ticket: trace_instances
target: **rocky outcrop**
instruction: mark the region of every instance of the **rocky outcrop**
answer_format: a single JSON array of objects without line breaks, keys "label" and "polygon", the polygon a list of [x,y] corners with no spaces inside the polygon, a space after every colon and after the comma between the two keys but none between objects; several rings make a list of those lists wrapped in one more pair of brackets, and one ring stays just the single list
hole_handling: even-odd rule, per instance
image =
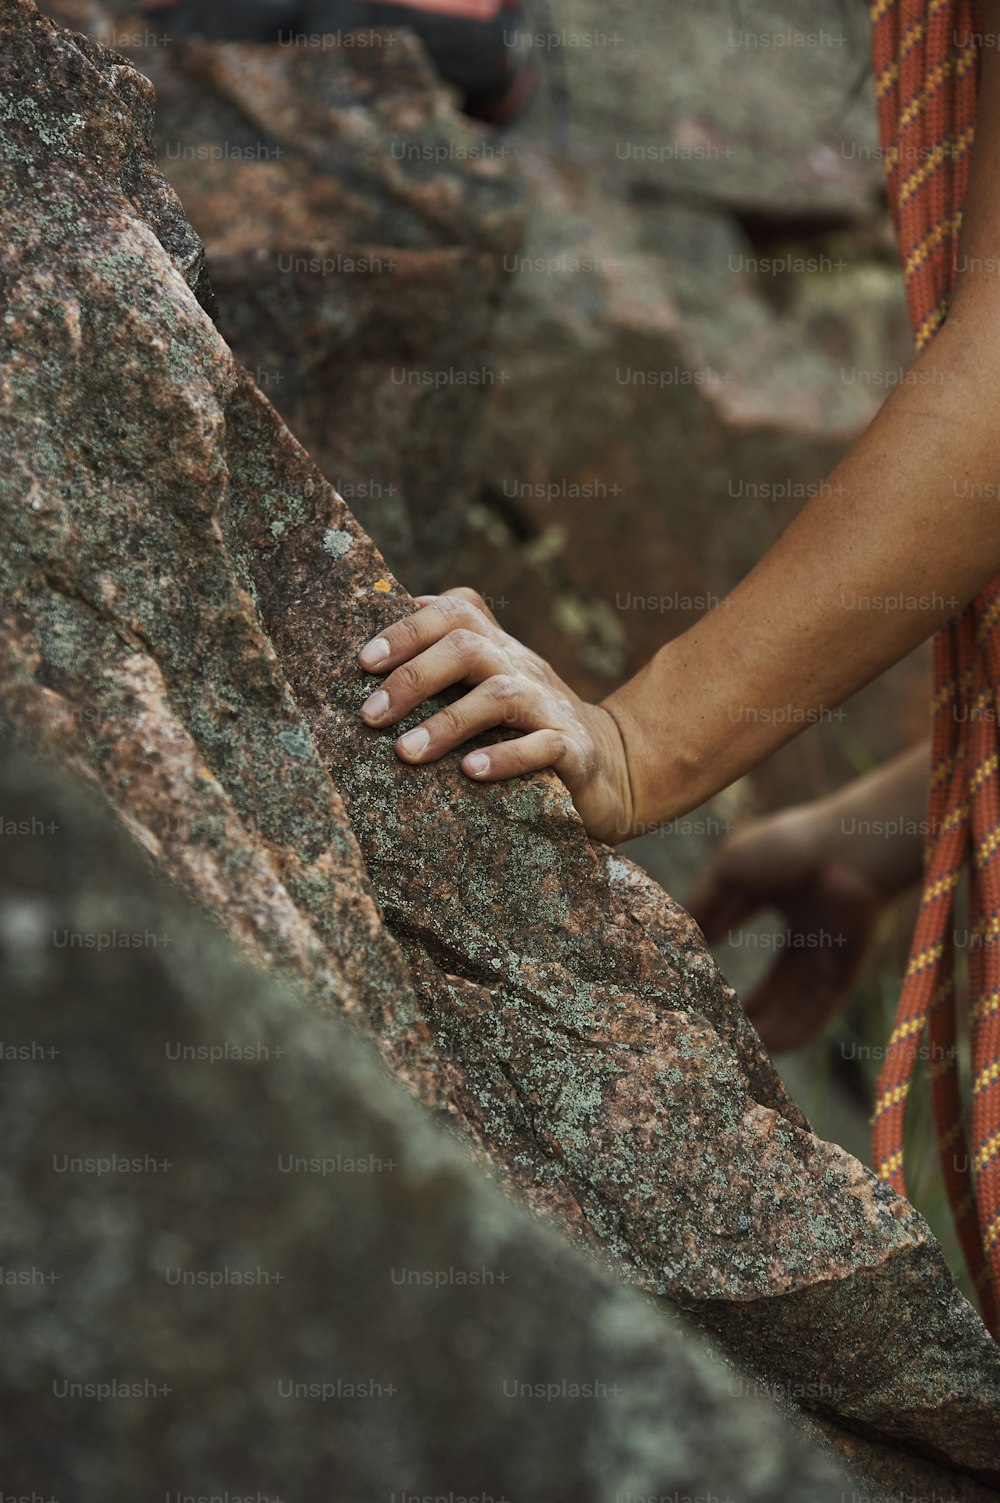
[{"label": "rocky outcrop", "polygon": [[[599,697],[726,594],[823,480],[900,375],[912,346],[888,217],[880,203],[881,164],[865,76],[867,41],[863,19],[826,0],[808,20],[787,0],[739,16],[722,0],[673,14],[660,5],[567,0],[554,28],[517,32],[542,77],[537,101],[512,132],[484,134],[456,116],[409,38],[387,31],[380,46],[203,47],[160,36],[129,0],[44,0],[41,9],[121,50],[156,83],[156,156],[204,243],[223,336],[399,573],[416,592],[471,581],[492,601],[508,629],[540,651],[579,692]],[[744,797],[783,801],[813,793],[817,760],[831,783],[855,772],[855,735],[877,759],[924,731],[927,667],[903,664],[859,697],[848,729],[837,719],[753,773]],[[640,859],[673,887],[704,857],[706,841],[675,836],[640,847]]]},{"label": "rocky outcrop", "polygon": [[693,199],[742,214],[795,221],[867,221],[882,189],[881,159],[868,108],[868,33],[865,12],[830,0],[819,0],[806,13],[792,0],[765,0],[737,10],[725,0],[711,0],[678,10],[622,0],[562,0],[552,27],[540,26],[525,38],[550,76],[559,69],[551,54],[559,50],[568,98],[566,139],[575,157],[615,192],[635,199]]},{"label": "rocky outcrop", "polygon": [[442,566],[455,552],[473,482],[470,443],[486,393],[504,376],[491,359],[492,331],[505,260],[518,249],[527,197],[507,146],[475,129],[453,110],[415,38],[402,32],[364,32],[364,43],[314,38],[315,45],[217,46],[158,35],[128,0],[54,0],[41,9],[122,51],[150,77],[157,91],[156,156],[207,247],[218,325],[244,365],[399,567],[406,564],[415,588],[440,587]]},{"label": "rocky outcrop", "polygon": [[[460,1148],[411,1104],[342,1021],[312,1018],[292,994],[238,963],[222,939],[144,870],[105,810],[0,748],[5,860],[0,875],[0,976],[2,980],[4,1215],[0,1238],[4,1340],[0,1354],[4,1415],[0,1462],[9,1494],[96,1500],[147,1496],[151,1476],[165,1495],[356,1503],[431,1495],[569,1503],[696,1495],[754,1503],[838,1503],[845,1482],[763,1401],[741,1395],[741,1375],[668,1315],[612,1282],[488,1186]],[[102,948],[76,944],[96,930],[116,941]]]},{"label": "rocky outcrop", "polygon": [[210,319],[199,246],[150,158],[151,90],[141,77],[93,43],[55,30],[22,0],[0,22],[0,154],[5,184],[0,217],[7,250],[0,329],[0,408],[3,418],[0,692],[10,723],[100,788],[160,869],[217,919],[250,957],[292,975],[321,1010],[353,1017],[393,1071],[471,1143],[509,1188],[647,1293],[687,1310],[773,1393],[803,1400],[852,1448],[861,1480],[871,1445],[889,1448],[913,1493],[934,1473],[916,1453],[951,1471],[972,1498],[999,1483],[994,1442],[1000,1358],[979,1319],[957,1292],[921,1217],[842,1150],[811,1135],[687,916],[629,862],[588,842],[559,781],[544,776],[503,787],[471,787],[450,761],[431,771],[408,768],[356,716],[365,692],[355,650],[411,603],[371,542],[225,346]]},{"label": "rocky outcrop", "polygon": [[[685,10],[574,0],[561,8],[557,29],[519,32],[543,76],[539,101],[512,133],[483,135],[457,119],[405,35],[383,32],[384,46],[204,47],[159,36],[127,0],[45,0],[42,9],[120,49],[156,83],[156,157],[204,242],[223,335],[392,563],[418,591],[472,579],[497,603],[507,626],[542,651],[581,692],[603,693],[730,588],[816,487],[886,393],[885,348],[905,359],[911,345],[890,236],[878,213],[881,173],[872,109],[857,86],[865,65],[866,33],[836,3],[819,6],[806,31],[794,6],[774,3],[736,18],[726,0]],[[913,678],[904,675],[893,701],[906,706]],[[886,686],[869,728],[879,740]]]}]

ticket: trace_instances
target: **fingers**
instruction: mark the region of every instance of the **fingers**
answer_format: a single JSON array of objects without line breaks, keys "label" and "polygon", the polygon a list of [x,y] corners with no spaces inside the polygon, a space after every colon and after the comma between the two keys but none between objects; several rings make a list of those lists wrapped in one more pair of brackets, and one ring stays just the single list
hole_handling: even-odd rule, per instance
[{"label": "fingers", "polygon": [[496,675],[487,679],[461,698],[433,714],[420,726],[402,736],[396,744],[398,753],[408,762],[428,762],[438,758],[462,743],[499,725],[533,729],[551,719],[547,698],[539,687],[505,675]]},{"label": "fingers", "polygon": [[825,973],[813,952],[787,951],[756,989],[744,1007],[770,1053],[779,1054],[803,1048],[819,1034],[830,1016],[836,1012],[846,998],[846,988],[842,974]]},{"label": "fingers", "polygon": [[715,943],[743,925],[762,905],[762,901],[748,893],[745,887],[728,879],[714,864],[698,878],[686,898],[685,905],[701,929],[708,943]]},{"label": "fingers", "polygon": [[[739,829],[728,839],[696,880],[685,903],[711,944],[744,924],[764,906],[782,906],[789,873],[785,873],[781,843],[767,837],[767,822],[761,822]],[[796,868],[790,874],[793,878],[800,875]]]},{"label": "fingers", "polygon": [[575,740],[562,731],[546,728],[487,748],[469,753],[460,764],[466,774],[478,781],[497,781],[549,768],[559,773],[572,795],[584,769],[584,759]]},{"label": "fingers", "polygon": [[[370,726],[385,727],[393,724],[428,699],[454,684],[462,682],[479,684],[492,676],[502,674],[507,665],[498,644],[465,628],[454,630],[411,659],[400,664],[362,705],[360,715]],[[497,723],[495,718],[486,725]]]},{"label": "fingers", "polygon": [[[486,616],[490,623],[499,627],[499,623],[495,615],[483,596],[473,588],[465,586],[459,586],[443,591],[442,595],[448,597],[456,597],[465,601],[471,605],[482,614]],[[430,604],[442,596],[426,595],[417,598],[419,604]]]},{"label": "fingers", "polygon": [[499,725],[524,729],[528,734],[466,755],[461,764],[466,775],[478,781],[497,781],[551,767],[558,771],[571,791],[586,777],[592,758],[568,700],[555,693],[544,670],[505,635],[482,596],[470,588],[460,587],[440,595],[417,597],[418,611],[394,623],[363,648],[359,656],[363,670],[387,675],[361,708],[361,717],[373,728],[387,728],[448,687],[460,683],[474,685],[468,694],[439,710],[396,742],[397,755],[413,765],[431,762],[465,742]]},{"label": "fingers", "polygon": [[830,867],[819,880],[815,897],[801,898],[788,906],[790,926],[786,933],[786,951],[747,1001],[746,1010],[768,1048],[775,1053],[802,1048],[821,1032],[828,1020],[844,1005],[861,964],[880,909],[880,897],[868,879],[844,867]]},{"label": "fingers", "polygon": [[361,666],[368,672],[383,673],[391,670],[437,642],[448,633],[460,629],[488,636],[498,629],[485,605],[481,608],[463,594],[446,594],[433,598],[429,604],[396,622],[363,647],[359,655]]}]

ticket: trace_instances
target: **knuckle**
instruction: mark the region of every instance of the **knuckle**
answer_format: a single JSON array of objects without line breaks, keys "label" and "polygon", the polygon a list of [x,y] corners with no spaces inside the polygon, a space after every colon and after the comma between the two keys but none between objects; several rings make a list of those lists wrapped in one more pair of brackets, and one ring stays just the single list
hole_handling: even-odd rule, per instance
[{"label": "knuckle", "polygon": [[480,653],[482,649],[483,639],[480,635],[466,627],[458,627],[449,633],[449,641],[454,649],[464,660]]},{"label": "knuckle", "polygon": [[562,732],[554,730],[548,730],[546,740],[546,752],[553,764],[563,759],[568,749],[568,739]]},{"label": "knuckle", "polygon": [[505,705],[517,698],[519,686],[517,681],[513,676],[506,673],[497,673],[487,681],[489,692],[494,701]]},{"label": "knuckle", "polygon": [[414,614],[402,618],[391,627],[384,634],[394,651],[415,649],[421,643],[421,633]]},{"label": "knuckle", "polygon": [[538,682],[544,684],[548,684],[548,676],[543,667],[539,662],[529,656],[524,664],[524,669],[526,673]]},{"label": "knuckle", "polygon": [[459,741],[465,738],[468,733],[456,704],[443,707],[433,718],[432,733],[436,741]]},{"label": "knuckle", "polygon": [[500,673],[486,681],[487,688],[497,721],[504,724],[520,724],[524,707],[522,695],[523,686],[512,676]]},{"label": "knuckle", "polygon": [[445,595],[438,598],[437,607],[445,621],[456,623],[467,623],[475,616],[475,609],[467,599],[457,595]]},{"label": "knuckle", "polygon": [[421,672],[415,663],[405,663],[395,670],[388,686],[388,692],[402,691],[405,696],[415,696],[419,697],[423,695],[422,678]]},{"label": "knuckle", "polygon": [[527,753],[524,748],[523,737],[514,742],[510,743],[511,770],[515,773],[520,774],[529,770]]},{"label": "knuckle", "polygon": [[459,586],[449,592],[450,596],[464,600],[480,610],[485,610],[486,606],[485,600],[481,593],[469,586]]}]

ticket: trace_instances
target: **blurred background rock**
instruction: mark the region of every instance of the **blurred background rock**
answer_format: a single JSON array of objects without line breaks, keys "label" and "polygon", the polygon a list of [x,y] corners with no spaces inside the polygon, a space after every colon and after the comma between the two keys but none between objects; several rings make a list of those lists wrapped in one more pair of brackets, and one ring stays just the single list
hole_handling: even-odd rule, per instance
[{"label": "blurred background rock", "polygon": [[[509,43],[533,57],[540,81],[529,109],[509,130],[465,120],[412,34],[383,32],[378,46],[318,39],[265,48],[164,39],[126,0],[43,0],[41,10],[118,48],[156,85],[158,158],[204,242],[222,330],[232,347],[413,591],[472,583],[492,602],[505,627],[540,651],[577,690],[599,698],[727,593],[829,473],[908,367],[912,348],[892,232],[883,199],[863,0],[767,3],[731,0],[568,0],[528,6]],[[706,807],[632,844],[629,851],[678,897],[737,820],[827,791],[920,737],[927,719],[928,656],[920,651]],[[867,1109],[896,1000],[913,910],[904,904],[888,924],[848,1012],[811,1048],[778,1064],[817,1131],[867,1160]],[[921,1164],[909,1187],[960,1271],[926,1120],[912,1124]],[[717,954],[742,995],[774,958],[779,928],[764,921]]]}]

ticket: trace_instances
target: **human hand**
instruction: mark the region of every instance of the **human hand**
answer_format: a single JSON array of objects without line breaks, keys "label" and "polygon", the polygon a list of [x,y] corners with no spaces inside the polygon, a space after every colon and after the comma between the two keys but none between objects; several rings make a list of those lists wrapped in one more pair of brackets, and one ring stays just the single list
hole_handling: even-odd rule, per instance
[{"label": "human hand", "polygon": [[542,659],[505,632],[477,591],[461,588],[418,599],[420,609],[393,624],[363,648],[358,658],[365,672],[387,675],[361,708],[362,719],[374,729],[387,729],[429,698],[456,684],[470,691],[397,740],[397,755],[414,766],[432,762],[472,738],[497,726],[514,727],[525,734],[467,753],[459,763],[465,775],[478,782],[498,781],[550,767],[562,778],[591,836],[614,844],[631,832],[632,812],[626,749],[615,717],[603,707],[583,702]]},{"label": "human hand", "polygon": [[846,1000],[887,897],[863,870],[840,853],[832,859],[822,806],[807,804],[746,824],[727,840],[688,895],[687,906],[711,943],[746,923],[760,909],[772,907],[784,915],[787,928],[776,962],[745,1002],[745,1009],[770,1051],[777,1053],[799,1048],[809,1042]]}]

